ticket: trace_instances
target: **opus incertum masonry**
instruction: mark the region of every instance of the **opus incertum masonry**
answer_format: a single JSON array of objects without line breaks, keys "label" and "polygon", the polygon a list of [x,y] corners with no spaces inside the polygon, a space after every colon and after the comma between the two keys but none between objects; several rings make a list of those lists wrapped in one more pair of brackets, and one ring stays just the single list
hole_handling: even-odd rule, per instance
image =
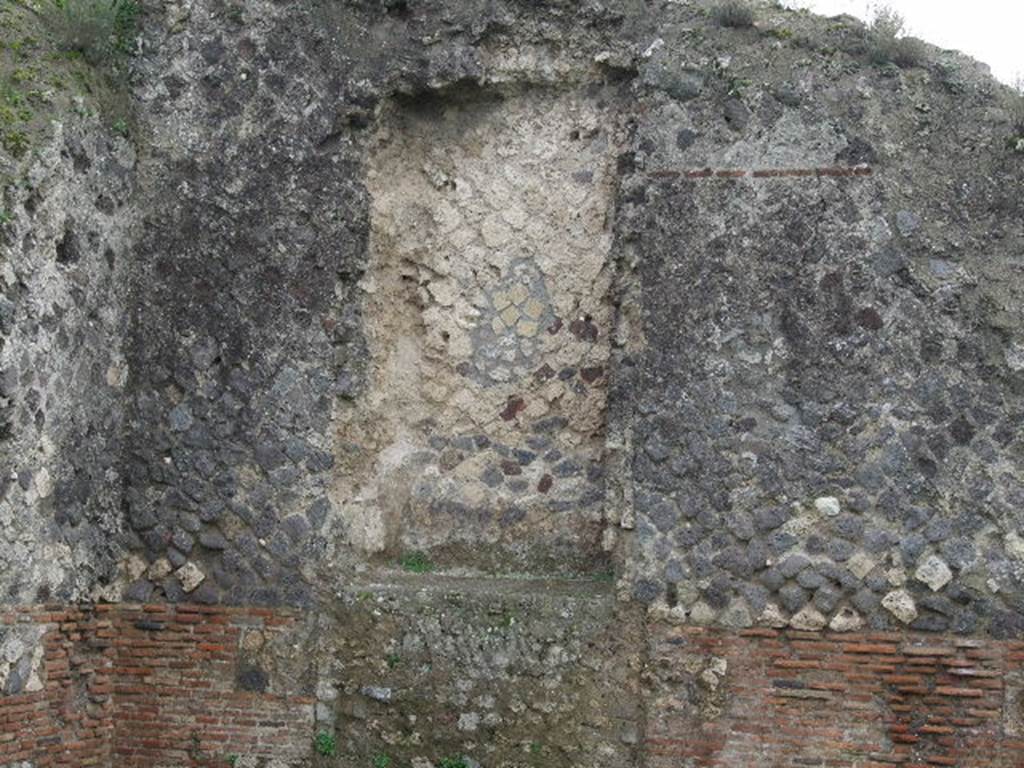
[{"label": "opus incertum masonry", "polygon": [[750,24],[708,2],[468,2],[449,0],[190,1],[145,4],[113,34],[121,49],[78,49],[43,15],[12,7],[0,28],[0,334],[0,767],[641,768],[795,766],[1017,768],[1024,760],[1024,159],[1017,147],[1016,97],[973,60],[926,46],[888,62],[863,24],[753,4]]}]

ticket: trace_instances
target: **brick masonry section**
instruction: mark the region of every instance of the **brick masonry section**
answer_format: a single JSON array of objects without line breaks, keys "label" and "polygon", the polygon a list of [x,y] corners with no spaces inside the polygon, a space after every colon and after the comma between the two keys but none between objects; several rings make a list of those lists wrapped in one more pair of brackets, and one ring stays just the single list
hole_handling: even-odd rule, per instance
[{"label": "brick masonry section", "polygon": [[868,166],[848,167],[785,168],[765,169],[716,169],[708,168],[681,170],[669,169],[659,169],[651,171],[649,175],[655,178],[717,179],[768,178],[786,178],[857,177],[872,176],[873,170]]},{"label": "brick masonry section", "polygon": [[[1018,768],[1024,765],[1024,640],[998,641],[906,633],[824,633],[766,629],[734,631],[649,624],[650,647],[643,704],[647,710],[646,768],[783,766]],[[271,759],[282,765],[310,765],[315,716],[314,682],[285,672],[287,649],[302,630],[301,614],[258,608],[233,608],[187,605],[122,605],[26,609],[0,614],[0,766],[116,766],[120,768],[224,768],[232,755]]]},{"label": "brick masonry section", "polygon": [[[0,615],[0,647],[13,632],[37,639],[43,650],[37,682],[13,694],[11,679],[0,692],[0,767],[27,763],[37,768],[52,766],[100,766],[174,768],[228,765],[231,754],[280,759],[289,762],[309,760],[313,732],[314,698],[275,690],[261,670],[248,670],[245,661],[256,637],[261,645],[288,631],[295,621],[293,615],[265,610],[182,605],[102,606],[67,609],[25,609]],[[31,667],[32,649],[27,647],[25,669]]]},{"label": "brick masonry section", "polygon": [[264,671],[246,665],[247,648],[256,637],[260,646],[271,643],[273,636],[287,632],[296,618],[290,613],[257,608],[240,609],[187,605],[151,605],[118,610],[117,662],[112,672],[117,715],[112,750],[117,767],[226,766],[229,756],[272,757],[289,762],[309,757],[313,731],[314,698],[274,691]]},{"label": "brick masonry section", "polygon": [[839,766],[869,768],[956,766],[963,768],[1020,768],[1024,763],[1024,734],[1021,730],[1024,642],[1002,642],[899,633],[838,634],[760,629],[738,632],[662,626],[652,629],[646,750],[648,768],[677,768],[681,766]]},{"label": "brick masonry section", "polygon": [[50,766],[109,766],[113,729],[113,703],[111,694],[110,669],[115,650],[112,643],[112,621],[109,615],[86,608],[46,608],[0,613],[0,668],[5,682],[0,689],[0,766],[27,763],[39,768]]}]

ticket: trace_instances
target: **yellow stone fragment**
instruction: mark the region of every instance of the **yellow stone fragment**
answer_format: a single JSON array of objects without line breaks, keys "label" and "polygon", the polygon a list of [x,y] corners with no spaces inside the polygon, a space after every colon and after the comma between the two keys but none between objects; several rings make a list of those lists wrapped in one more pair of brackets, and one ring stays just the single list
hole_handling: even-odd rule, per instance
[{"label": "yellow stone fragment", "polygon": [[525,337],[530,338],[534,337],[537,333],[538,327],[537,323],[534,322],[523,317],[518,323],[517,328],[519,334]]},{"label": "yellow stone fragment", "polygon": [[513,303],[506,292],[502,291],[494,294],[492,298],[493,305],[497,311],[501,311],[512,303]]},{"label": "yellow stone fragment", "polygon": [[530,318],[534,320],[538,320],[544,312],[544,306],[541,302],[534,298],[531,298],[525,305],[523,309],[524,313]]},{"label": "yellow stone fragment", "polygon": [[513,287],[509,293],[509,297],[514,305],[521,305],[529,296],[529,291],[525,285],[520,284]]}]

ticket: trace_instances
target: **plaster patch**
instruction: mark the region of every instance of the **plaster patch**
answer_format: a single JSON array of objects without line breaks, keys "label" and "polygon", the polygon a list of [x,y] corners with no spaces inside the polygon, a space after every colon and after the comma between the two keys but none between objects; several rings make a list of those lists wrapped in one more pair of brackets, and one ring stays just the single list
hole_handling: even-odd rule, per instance
[{"label": "plaster patch", "polygon": [[336,408],[339,452],[333,497],[354,546],[368,553],[458,548],[459,563],[577,566],[601,556],[602,500],[601,462],[605,425],[606,381],[613,316],[607,298],[613,274],[608,265],[615,135],[612,116],[593,99],[575,93],[517,90],[510,92],[469,91],[394,104],[381,115],[366,181],[372,197],[371,256],[363,294],[365,330],[372,358],[366,391]]}]

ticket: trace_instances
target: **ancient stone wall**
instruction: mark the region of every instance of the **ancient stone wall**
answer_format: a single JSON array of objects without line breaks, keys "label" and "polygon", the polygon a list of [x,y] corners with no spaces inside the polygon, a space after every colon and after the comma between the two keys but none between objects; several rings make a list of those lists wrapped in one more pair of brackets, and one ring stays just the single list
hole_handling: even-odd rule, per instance
[{"label": "ancient stone wall", "polygon": [[385,583],[365,583],[346,592],[331,611],[298,613],[280,609],[164,604],[97,606],[83,609],[25,610],[3,615],[0,638],[0,764],[153,766],[310,765],[316,758],[313,733],[337,733],[336,755],[343,764],[369,764],[382,754],[397,763],[427,754],[431,760],[473,754],[486,763],[509,755],[570,765],[619,766],[632,763],[639,748],[642,715],[636,705],[639,662],[628,654],[639,643],[639,623],[617,621],[614,600],[605,588],[576,591],[563,583],[533,581],[526,590],[513,582],[488,587],[450,579],[409,591],[409,578],[396,577]]},{"label": "ancient stone wall", "polygon": [[[366,200],[348,142],[332,138],[327,114],[308,114],[326,86],[308,66],[305,47],[292,45],[287,34],[256,35],[238,19],[223,25],[218,3],[197,5],[185,14],[196,39],[174,26],[183,9],[169,7],[151,19],[158,55],[151,63],[139,92],[148,121],[150,156],[141,170],[154,211],[137,246],[132,301],[135,311],[129,346],[132,363],[128,386],[131,426],[127,435],[127,519],[139,540],[143,561],[127,591],[132,600],[192,598],[233,603],[309,604],[312,589],[308,575],[324,551],[324,531],[344,542],[346,531],[333,529],[327,493],[335,460],[331,419],[336,398],[352,386],[345,361],[362,353],[357,306],[347,294],[358,278],[365,249]],[[290,77],[297,71],[309,71],[310,80]]]},{"label": "ancient stone wall", "polygon": [[[1005,768],[1019,764],[1024,693],[1024,643],[906,632],[817,632],[755,628],[740,630],[632,622],[617,614],[607,592],[567,592],[564,584],[533,582],[528,589],[400,577],[351,589],[333,611],[316,615],[269,609],[160,604],[21,611],[4,614],[0,653],[19,662],[0,665],[0,757],[6,765],[118,765],[193,766],[318,764],[312,734],[337,733],[336,758],[353,765],[470,755],[484,766],[519,759],[530,765],[671,765],[744,766],[770,759],[771,764],[958,765]],[[649,638],[641,674],[641,631]]]},{"label": "ancient stone wall", "polygon": [[[638,448],[633,461],[640,561],[658,565],[661,583],[641,578],[634,590],[642,600],[663,592],[672,610],[685,611],[700,624],[716,620],[739,627],[759,619],[817,630],[828,624],[972,633],[981,628],[1003,638],[1020,634],[1019,535],[1013,500],[1014,416],[1020,406],[1010,363],[975,358],[974,321],[952,289],[947,301],[939,304],[916,283],[917,265],[905,254],[917,226],[897,227],[911,212],[897,212],[890,226],[881,202],[887,169],[876,168],[873,176],[668,180],[652,183],[644,215],[681,225],[668,231],[659,221],[656,241],[641,240],[646,343],[634,431]],[[945,282],[931,270],[918,279]],[[670,307],[672,321],[659,315]]]},{"label": "ancient stone wall", "polygon": [[[149,18],[155,49],[139,92],[148,124],[150,153],[141,172],[154,212],[137,248],[128,390],[126,506],[137,545],[128,598],[304,605],[319,590],[345,584],[356,570],[420,549],[444,565],[497,572],[607,573],[603,536],[605,385],[613,314],[609,293],[616,267],[610,256],[616,158],[625,135],[618,119],[623,80],[591,61],[596,41],[583,39],[556,64],[502,44],[477,48],[450,31],[457,56],[438,58],[435,87],[405,65],[406,55],[386,59],[359,30],[384,20],[389,51],[413,33],[397,14],[325,3],[294,19],[268,3],[224,24],[217,3],[192,7],[185,35],[174,10]],[[538,19],[531,37],[580,36],[555,14]],[[461,82],[486,70],[496,75],[491,84]]]},{"label": "ancient stone wall", "polygon": [[354,544],[366,552],[421,550],[460,564],[509,571],[593,570],[601,555],[605,381],[612,313],[608,298],[613,271],[608,259],[616,125],[607,95],[595,88],[589,93],[536,90],[484,91],[395,103],[380,118],[366,182],[373,202],[370,265],[363,281],[365,330],[372,362],[364,395],[340,404],[336,420],[339,459],[333,501],[342,512]]},{"label": "ancient stone wall", "polygon": [[[923,86],[937,105],[957,101],[961,113],[947,129],[955,136],[972,113],[973,97],[945,82],[867,83],[859,73],[820,83],[812,73],[794,81],[792,73],[742,100],[713,94],[711,78],[691,73],[687,95],[674,94],[660,58],[672,41],[650,58],[645,73],[661,92],[637,129],[640,165],[627,185],[636,201],[625,210],[619,231],[636,262],[637,337],[621,369],[629,413],[621,417],[633,449],[629,469],[635,518],[633,596],[698,624],[894,629],[1018,636],[1023,630],[1018,489],[1021,472],[1015,426],[1021,407],[1017,348],[1019,293],[1009,266],[1024,237],[1019,221],[996,221],[995,210],[1021,207],[1020,196],[1010,191],[1018,167],[996,152],[956,172],[956,186],[939,178],[938,157],[953,136],[920,128],[914,150],[892,138],[908,118],[897,104]],[[739,49],[728,67],[733,81],[751,74]],[[839,110],[827,121],[818,118],[827,104]],[[981,231],[965,224],[974,218],[988,222]]]},{"label": "ancient stone wall", "polygon": [[123,470],[120,451],[124,422],[123,395],[128,371],[123,342],[126,317],[131,235],[137,214],[128,201],[134,187],[135,152],[129,143],[96,120],[71,116],[55,126],[53,138],[25,166],[23,184],[7,188],[2,205],[8,219],[0,229],[0,369],[2,373],[0,400],[0,598],[6,604],[97,599],[120,581],[119,565],[125,554],[121,502]]},{"label": "ancient stone wall", "polygon": [[214,766],[254,764],[258,760],[276,759],[279,764],[308,764],[312,751],[313,700],[310,675],[293,669],[279,670],[283,663],[259,664],[256,660],[273,649],[282,659],[295,639],[296,616],[285,611],[150,604],[119,607],[111,612],[115,648],[110,673],[113,696],[114,725],[110,745],[113,764],[120,766]]},{"label": "ancient stone wall", "polygon": [[971,61],[932,48],[918,66],[871,63],[871,35],[854,19],[826,21],[763,4],[749,29],[718,26],[707,3],[345,2],[197,2],[155,5],[141,20],[142,55],[132,63],[139,162],[126,142],[75,124],[38,159],[33,184],[5,191],[15,217],[4,225],[4,489],[0,584],[10,605],[59,604],[10,610],[0,638],[0,764],[407,768],[661,766],[952,765],[1008,768],[1019,763],[1024,589],[1022,484],[1024,163],[1009,143],[1008,95]]},{"label": "ancient stone wall", "polygon": [[284,673],[273,676],[252,664],[251,657],[274,644],[295,625],[295,616],[258,609],[175,607],[164,605],[103,606],[26,610],[2,614],[0,636],[0,765],[19,767],[115,765],[137,766],[228,765],[230,757],[304,759],[311,753],[310,731],[313,723],[313,698],[303,692],[303,682]]}]

